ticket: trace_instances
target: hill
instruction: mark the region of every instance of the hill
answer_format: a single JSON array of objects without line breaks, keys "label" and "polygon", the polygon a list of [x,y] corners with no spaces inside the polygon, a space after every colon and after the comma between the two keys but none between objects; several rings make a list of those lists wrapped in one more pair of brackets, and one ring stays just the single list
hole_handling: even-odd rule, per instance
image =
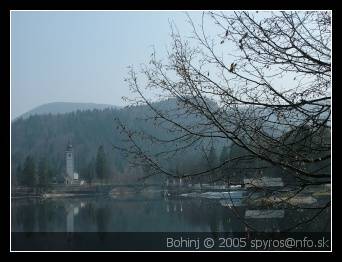
[{"label": "hill", "polygon": [[62,102],[61,102],[52,102],[54,103],[49,103],[41,105],[19,116],[18,118],[22,118],[25,119],[32,115],[57,114],[63,114],[73,112],[80,110],[80,111],[98,109],[103,110],[101,109],[112,108],[119,108],[115,106],[107,104],[85,103]]},{"label": "hill", "polygon": [[[44,107],[49,109],[50,114],[34,114],[19,118],[12,122],[12,133],[11,148],[12,168],[14,175],[18,166],[22,166],[26,156],[32,156],[37,164],[42,157],[47,158],[49,165],[53,167],[55,176],[62,174],[65,166],[64,154],[68,141],[72,143],[75,154],[75,167],[82,177],[82,172],[96,157],[97,150],[100,145],[104,146],[110,168],[111,176],[120,177],[121,180],[138,178],[142,176],[142,170],[129,167],[130,160],[122,152],[113,149],[113,145],[127,148],[126,137],[120,132],[114,119],[118,119],[131,129],[138,131],[143,131],[163,139],[168,139],[177,134],[165,132],[166,125],[154,125],[153,121],[147,121],[146,118],[152,118],[152,112],[146,105],[142,105],[128,108],[122,108],[108,107],[104,109],[91,109],[81,110],[65,113],[51,114],[51,108],[57,108],[50,105]],[[196,166],[201,161],[203,141],[199,143],[194,143],[187,151],[170,159],[164,160],[170,169],[183,171],[187,168],[194,168],[190,164]],[[197,120],[195,116],[188,116],[182,119],[179,117],[181,109],[173,110],[178,107],[176,100],[167,100],[154,104],[158,109],[173,112],[173,117],[177,117],[179,121],[185,122],[190,126],[195,126]],[[153,153],[165,151],[165,144],[153,144],[147,139],[143,139],[139,141],[141,147]],[[213,141],[218,155],[223,145],[222,141]],[[70,110],[74,104],[65,103],[68,107],[62,110]],[[176,145],[169,145],[167,150],[172,149]],[[48,112],[42,110],[34,112]]]}]

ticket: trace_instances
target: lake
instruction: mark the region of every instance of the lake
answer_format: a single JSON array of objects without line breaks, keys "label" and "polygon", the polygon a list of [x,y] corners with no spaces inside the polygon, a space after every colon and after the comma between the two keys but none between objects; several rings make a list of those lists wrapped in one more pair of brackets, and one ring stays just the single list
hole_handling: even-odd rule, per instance
[{"label": "lake", "polygon": [[36,198],[12,199],[12,232],[19,232],[245,232],[249,226],[261,232],[279,232],[293,227],[292,231],[303,232],[330,232],[330,208],[326,209],[310,222],[305,222],[317,214],[317,209],[303,208],[261,211],[255,208],[239,204],[242,198],[237,191],[236,208],[226,203],[227,199],[217,199],[207,192],[201,196],[188,196],[170,197],[161,189],[156,189],[135,193],[105,196],[61,198]]}]

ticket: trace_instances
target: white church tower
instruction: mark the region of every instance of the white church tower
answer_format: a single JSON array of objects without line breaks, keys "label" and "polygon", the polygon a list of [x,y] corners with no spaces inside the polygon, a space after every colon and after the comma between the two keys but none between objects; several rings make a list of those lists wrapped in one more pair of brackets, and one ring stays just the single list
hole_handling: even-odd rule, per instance
[{"label": "white church tower", "polygon": [[74,179],[74,162],[73,149],[71,144],[69,143],[66,150],[65,154],[66,158],[66,175],[67,175],[66,179],[66,183],[72,183]]}]

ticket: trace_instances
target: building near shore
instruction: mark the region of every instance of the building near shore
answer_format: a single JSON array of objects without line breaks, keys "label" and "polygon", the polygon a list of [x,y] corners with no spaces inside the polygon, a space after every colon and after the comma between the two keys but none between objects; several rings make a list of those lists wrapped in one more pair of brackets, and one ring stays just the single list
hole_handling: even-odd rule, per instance
[{"label": "building near shore", "polygon": [[265,177],[251,178],[247,178],[243,180],[246,189],[247,188],[255,188],[274,187],[284,187],[284,185],[283,181],[281,177],[267,177],[263,176]]}]

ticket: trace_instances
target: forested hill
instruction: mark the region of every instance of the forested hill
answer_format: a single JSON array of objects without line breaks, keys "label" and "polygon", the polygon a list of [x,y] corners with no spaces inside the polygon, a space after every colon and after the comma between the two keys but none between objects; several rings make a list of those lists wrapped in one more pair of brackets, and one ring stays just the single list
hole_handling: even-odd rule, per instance
[{"label": "forested hill", "polygon": [[[12,169],[14,174],[19,164],[22,166],[27,156],[32,156],[37,164],[40,158],[45,157],[53,169],[54,174],[58,175],[63,172],[65,163],[64,158],[64,152],[69,141],[72,143],[75,154],[75,167],[82,177],[82,171],[87,167],[90,162],[94,161],[99,146],[103,145],[108,160],[110,171],[112,175],[124,175],[131,172],[128,167],[128,161],[120,151],[113,150],[112,145],[124,147],[126,146],[123,141],[125,138],[116,127],[115,118],[118,118],[129,127],[138,130],[144,130],[151,134],[166,138],[165,137],[169,136],[163,128],[154,125],[149,121],[144,120],[146,117],[151,116],[151,112],[147,106],[138,106],[129,108],[113,108],[86,110],[62,114],[51,114],[33,115],[26,118],[20,118],[12,122],[12,139],[11,143],[12,157]],[[196,165],[201,161],[199,152],[191,151],[186,155],[182,154],[181,158],[176,158],[168,163],[171,169],[181,169],[184,164],[192,163]],[[176,106],[176,101],[172,100],[157,103],[157,108],[169,109]],[[165,145],[155,146],[151,147],[154,152],[165,150]],[[223,144],[218,142],[214,152],[218,154],[221,152]],[[149,141],[142,141],[141,145],[146,148],[151,146]],[[183,120],[190,123],[196,121],[189,117]]]},{"label": "forested hill", "polygon": [[85,103],[62,102],[52,102],[54,103],[50,103],[44,104],[33,109],[25,113],[18,117],[19,118],[27,118],[30,116],[36,115],[53,114],[63,114],[77,111],[78,110],[82,111],[85,110],[101,109],[112,108],[117,108],[116,106],[107,104]]}]

